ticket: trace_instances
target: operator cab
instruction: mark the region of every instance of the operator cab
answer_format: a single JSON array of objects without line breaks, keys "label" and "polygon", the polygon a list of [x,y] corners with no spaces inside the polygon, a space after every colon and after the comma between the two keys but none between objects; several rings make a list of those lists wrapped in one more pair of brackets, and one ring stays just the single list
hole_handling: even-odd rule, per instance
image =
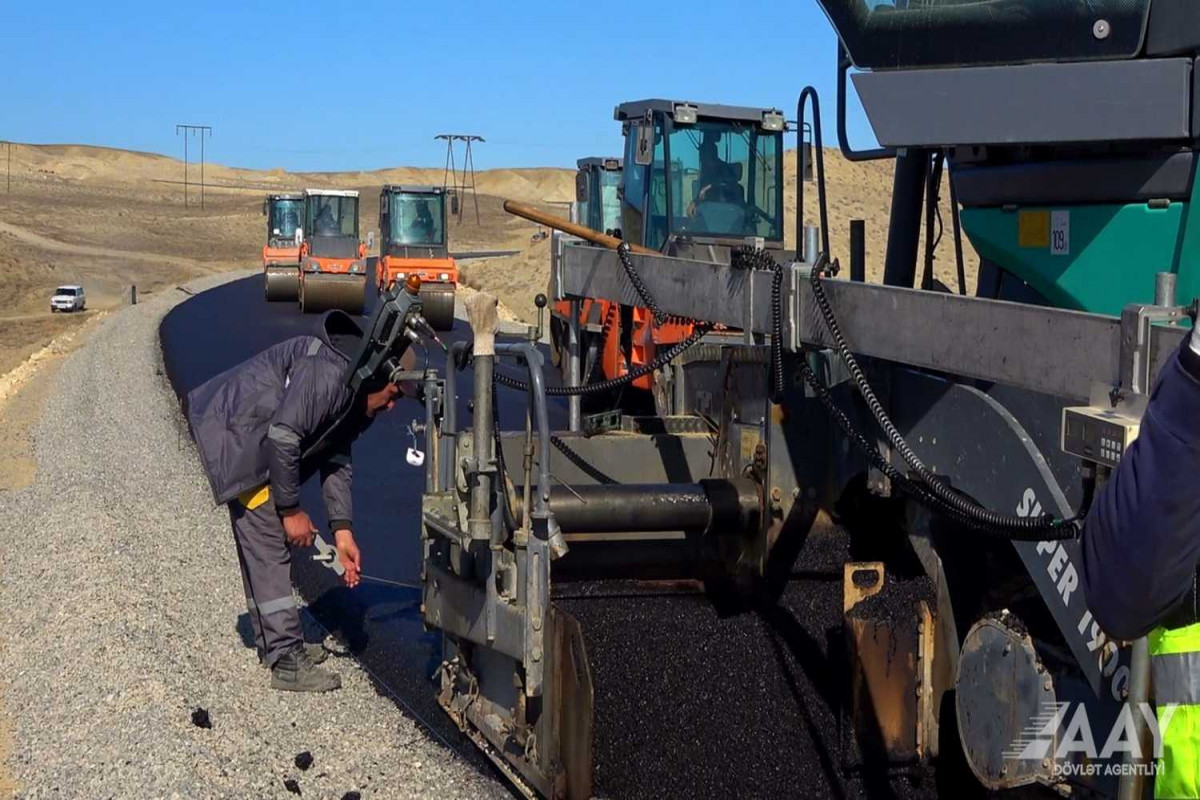
[{"label": "operator cab", "polygon": [[380,196],[380,214],[381,256],[395,256],[401,258],[448,258],[448,248],[446,234],[446,193],[443,188],[431,186],[387,185],[382,188]]},{"label": "operator cab", "polygon": [[359,257],[359,193],[353,190],[342,190],[306,189],[305,194],[305,224],[303,230],[303,238],[308,244],[310,255],[323,258],[352,259]]},{"label": "operator cab", "polygon": [[616,108],[614,118],[622,122],[626,143],[621,197],[622,229],[626,240],[671,255],[728,261],[731,248],[758,244],[768,249],[783,249],[784,115],[780,110],[680,102],[657,99],[624,103]]},{"label": "operator cab", "polygon": [[622,159],[590,157],[577,160],[575,221],[595,231],[619,237],[621,230],[621,204],[619,193],[623,170]]},{"label": "operator cab", "polygon": [[267,245],[272,248],[293,247],[297,246],[296,233],[301,227],[304,217],[304,196],[299,194],[271,194],[264,200],[263,211],[267,224]]}]

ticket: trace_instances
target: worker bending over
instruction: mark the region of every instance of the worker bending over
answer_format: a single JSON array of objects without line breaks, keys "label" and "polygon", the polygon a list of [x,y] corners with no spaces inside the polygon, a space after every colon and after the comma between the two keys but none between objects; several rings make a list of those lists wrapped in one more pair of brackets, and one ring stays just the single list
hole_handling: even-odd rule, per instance
[{"label": "worker bending over", "polygon": [[1136,439],[1098,495],[1087,518],[1082,541],[1082,582],[1089,608],[1105,633],[1122,641],[1148,635],[1154,698],[1160,714],[1168,703],[1177,706],[1162,736],[1163,755],[1154,778],[1157,798],[1200,798],[1200,616],[1197,612],[1196,571],[1200,556],[1200,491],[1196,488],[1200,467],[1200,344],[1196,329],[1164,367],[1153,390]]},{"label": "worker bending over", "polygon": [[319,692],[339,688],[340,677],[316,666],[327,654],[319,645],[305,645],[290,582],[291,548],[311,547],[318,532],[308,514],[299,505],[301,484],[319,472],[324,502],[347,586],[354,587],[359,581],[362,560],[353,535],[351,443],[370,425],[378,413],[392,408],[403,388],[385,379],[370,379],[355,393],[346,382],[348,367],[363,337],[363,330],[347,313],[334,310],[322,316],[315,334],[294,337],[274,346],[197,387],[186,398],[186,414],[217,504],[228,504],[248,610],[260,659],[271,669],[271,687],[282,690]]}]

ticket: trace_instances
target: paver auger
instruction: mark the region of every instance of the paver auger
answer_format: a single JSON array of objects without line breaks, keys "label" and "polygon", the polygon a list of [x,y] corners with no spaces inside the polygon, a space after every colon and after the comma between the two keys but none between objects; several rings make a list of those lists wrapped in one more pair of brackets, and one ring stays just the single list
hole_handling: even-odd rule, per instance
[{"label": "paver auger", "polygon": [[[831,256],[816,91],[801,92],[798,118],[812,106],[820,212],[819,256],[789,260],[749,234],[725,264],[683,247],[678,257],[591,246],[565,246],[556,277],[564,299],[600,299],[694,322],[699,332],[716,323],[743,331],[742,341],[708,347],[689,337],[646,366],[672,387],[670,416],[612,418],[557,433],[547,428],[546,397],[606,387],[547,388],[531,342],[488,345],[490,324],[476,317],[474,425],[460,426],[454,410],[455,372],[427,380],[428,487],[424,499],[424,622],[446,637],[439,700],[449,714],[525,792],[551,797],[587,797],[593,785],[593,681],[580,624],[552,600],[572,580],[695,580],[731,607],[768,604],[812,530],[843,525],[865,558],[844,564],[843,606],[852,738],[887,766],[933,763],[960,752],[977,782],[994,791],[1029,785],[1139,798],[1147,787],[1124,750],[1096,760],[1083,747],[1048,748],[1041,758],[1022,757],[1012,746],[1056,702],[1084,708],[1092,730],[1106,736],[1128,703],[1149,700],[1145,648],[1108,638],[1093,618],[1080,589],[1078,525],[1096,488],[1132,441],[1154,377],[1188,331],[1183,307],[1200,289],[1200,210],[1195,176],[1200,103],[1192,76],[1200,45],[1200,13],[1190,3],[1107,0],[1082,3],[915,2],[893,6],[854,0],[821,0],[840,37],[839,92],[843,101],[849,68],[881,150],[854,152],[845,141],[844,101],[838,104],[839,142],[847,158],[895,158],[895,178],[882,285],[843,278]],[[948,169],[963,230],[983,259],[975,295],[916,287],[921,217],[930,218],[941,171]],[[636,134],[639,154],[650,150],[647,196],[670,197],[678,177],[672,129],[688,129],[677,108],[672,120],[651,115]],[[493,381],[528,389],[530,410],[525,434],[493,429]],[[920,286],[936,287],[929,249]],[[521,380],[496,364],[520,356]],[[749,214],[734,194],[722,213]]]}]

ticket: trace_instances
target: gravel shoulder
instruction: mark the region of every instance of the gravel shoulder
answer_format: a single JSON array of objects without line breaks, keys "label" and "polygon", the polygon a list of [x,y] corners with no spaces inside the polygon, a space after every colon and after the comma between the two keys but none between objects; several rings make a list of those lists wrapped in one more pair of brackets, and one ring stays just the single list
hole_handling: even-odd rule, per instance
[{"label": "gravel shoulder", "polygon": [[[37,475],[27,488],[0,490],[0,773],[0,798],[14,785],[17,797],[293,797],[283,781],[293,779],[306,797],[340,797],[353,790],[366,797],[507,797],[497,781],[479,773],[426,733],[376,690],[352,657],[332,657],[328,663],[343,677],[342,691],[316,697],[269,691],[267,676],[237,630],[244,604],[226,511],[215,509],[161,366],[157,332],[162,315],[188,295],[173,291],[110,316],[58,367],[33,436]],[[208,709],[213,727],[195,727],[190,716],[197,707]],[[315,763],[303,772],[292,761],[302,751],[310,751]],[[202,279],[192,289],[208,288],[237,275]]]}]

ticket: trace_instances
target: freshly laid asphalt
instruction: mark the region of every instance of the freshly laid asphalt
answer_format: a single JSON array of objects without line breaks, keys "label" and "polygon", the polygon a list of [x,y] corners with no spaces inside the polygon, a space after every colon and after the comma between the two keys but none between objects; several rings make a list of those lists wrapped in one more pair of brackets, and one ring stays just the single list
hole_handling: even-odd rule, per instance
[{"label": "freshly laid asphalt", "polygon": [[[854,765],[845,692],[850,677],[841,625],[841,565],[849,556],[844,535],[811,536],[792,571],[794,576],[775,607],[721,618],[702,597],[585,597],[605,590],[603,584],[576,585],[559,605],[580,620],[594,677],[596,714],[594,756],[597,794],[609,797],[869,797],[966,796],[965,786],[946,787],[947,775],[921,780]],[[466,755],[473,750],[436,704],[432,677],[440,658],[439,636],[422,630],[418,590],[368,582],[348,591],[324,567],[297,557],[293,578],[321,623],[341,637],[386,693]],[[160,334],[166,371],[178,395],[274,343],[312,329],[316,318],[301,316],[293,303],[265,303],[259,275],[203,292],[176,307],[163,321]],[[423,409],[409,401],[379,419],[354,447],[356,532],[367,573],[385,580],[416,583],[420,572],[419,526],[423,472],[405,464],[409,422],[423,419]],[[505,427],[523,426],[524,395],[501,389],[499,403]],[[316,481],[305,486],[304,504],[320,527],[326,522]],[[565,427],[565,404],[551,401],[551,426]],[[463,322],[443,338],[448,343],[471,337]],[[466,396],[459,396],[459,420],[470,422]],[[431,347],[431,364],[443,368],[445,359]],[[490,769],[481,757],[468,755],[485,771]],[[458,385],[472,386],[469,374]]]}]

